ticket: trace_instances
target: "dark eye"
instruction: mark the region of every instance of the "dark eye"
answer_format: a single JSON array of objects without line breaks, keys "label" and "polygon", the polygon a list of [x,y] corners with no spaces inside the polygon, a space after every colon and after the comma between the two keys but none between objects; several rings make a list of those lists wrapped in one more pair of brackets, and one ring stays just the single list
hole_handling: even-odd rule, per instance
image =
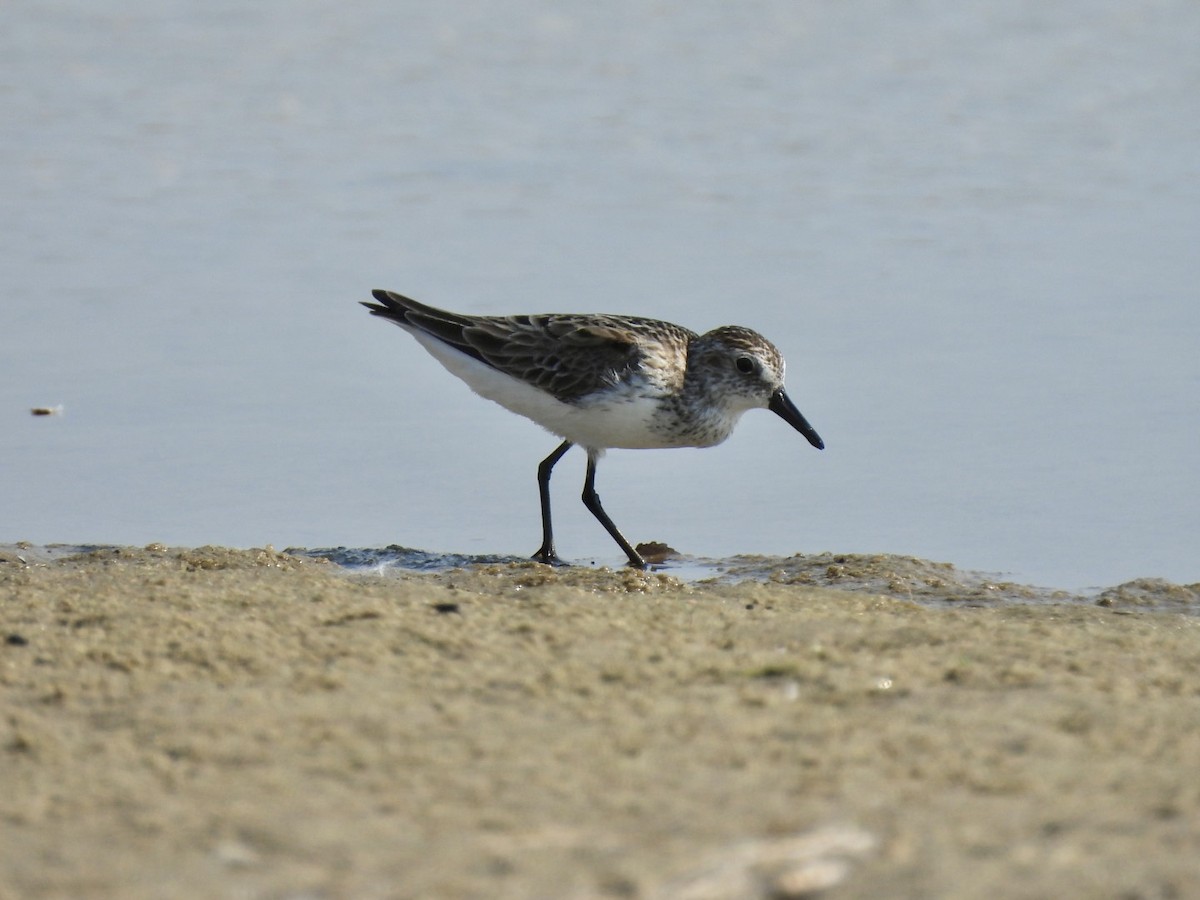
[{"label": "dark eye", "polygon": [[755,370],[755,366],[752,358],[745,356],[741,356],[736,359],[735,364],[738,371],[743,374],[752,374]]}]

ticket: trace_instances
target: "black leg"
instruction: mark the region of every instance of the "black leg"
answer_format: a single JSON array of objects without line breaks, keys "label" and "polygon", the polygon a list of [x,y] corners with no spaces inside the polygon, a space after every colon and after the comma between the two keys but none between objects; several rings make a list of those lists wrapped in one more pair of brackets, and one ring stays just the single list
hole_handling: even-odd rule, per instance
[{"label": "black leg", "polygon": [[626,554],[630,565],[636,568],[643,569],[647,568],[647,564],[640,554],[629,544],[603,509],[594,485],[596,465],[596,459],[589,452],[584,490],[582,496],[583,503],[601,523]]},{"label": "black leg", "polygon": [[543,531],[542,545],[532,558],[546,564],[555,565],[565,565],[555,552],[552,530],[549,486],[552,469],[559,460],[573,445],[570,441],[565,441],[540,463],[538,470],[538,479]]}]

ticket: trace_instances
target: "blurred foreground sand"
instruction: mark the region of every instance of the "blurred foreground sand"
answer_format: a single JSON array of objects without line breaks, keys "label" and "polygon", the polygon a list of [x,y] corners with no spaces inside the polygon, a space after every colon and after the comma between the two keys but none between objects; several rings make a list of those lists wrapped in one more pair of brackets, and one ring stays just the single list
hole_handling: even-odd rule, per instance
[{"label": "blurred foreground sand", "polygon": [[116,549],[35,565],[12,552],[0,555],[0,898],[741,897],[1200,897],[1200,617],[1072,602],[930,607],[895,597],[792,584],[686,585],[661,574],[503,564],[431,576],[361,574],[271,551]]}]

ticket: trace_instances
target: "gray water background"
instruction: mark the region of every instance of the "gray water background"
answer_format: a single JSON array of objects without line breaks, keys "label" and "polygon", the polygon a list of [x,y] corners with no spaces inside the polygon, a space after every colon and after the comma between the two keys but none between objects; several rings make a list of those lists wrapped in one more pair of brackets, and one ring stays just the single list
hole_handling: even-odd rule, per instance
[{"label": "gray water background", "polygon": [[[380,286],[470,313],[608,310],[666,318],[699,330],[732,322],[760,329],[787,355],[789,393],[829,444],[821,454],[771,414],[752,412],[718,449],[608,453],[597,483],[608,511],[633,541],[659,539],[693,555],[889,552],[919,555],[1045,585],[1079,589],[1145,576],[1200,581],[1200,6],[1190,0],[1026,0],[1022,2],[469,2],[59,2],[0,6],[0,541],[371,547],[389,543],[465,553],[532,553],[540,539],[534,469],[556,439],[468,391],[400,330],[370,319],[356,303]],[[555,471],[556,528],[564,557],[618,564],[622,555],[578,502],[584,460],[576,450]],[[29,407],[62,404],[64,415],[32,418]]]}]

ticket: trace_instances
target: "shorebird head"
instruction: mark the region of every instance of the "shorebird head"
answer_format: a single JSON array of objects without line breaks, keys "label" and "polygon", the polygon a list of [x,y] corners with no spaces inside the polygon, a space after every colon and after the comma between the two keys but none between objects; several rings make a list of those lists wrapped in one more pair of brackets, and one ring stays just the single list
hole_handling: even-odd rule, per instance
[{"label": "shorebird head", "polygon": [[710,331],[696,339],[689,354],[689,369],[704,381],[704,389],[714,403],[718,403],[735,416],[750,408],[766,408],[777,414],[802,434],[815,448],[824,449],[823,441],[783,390],[785,365],[782,355],[770,341],[753,330],[737,326],[725,326]]}]

